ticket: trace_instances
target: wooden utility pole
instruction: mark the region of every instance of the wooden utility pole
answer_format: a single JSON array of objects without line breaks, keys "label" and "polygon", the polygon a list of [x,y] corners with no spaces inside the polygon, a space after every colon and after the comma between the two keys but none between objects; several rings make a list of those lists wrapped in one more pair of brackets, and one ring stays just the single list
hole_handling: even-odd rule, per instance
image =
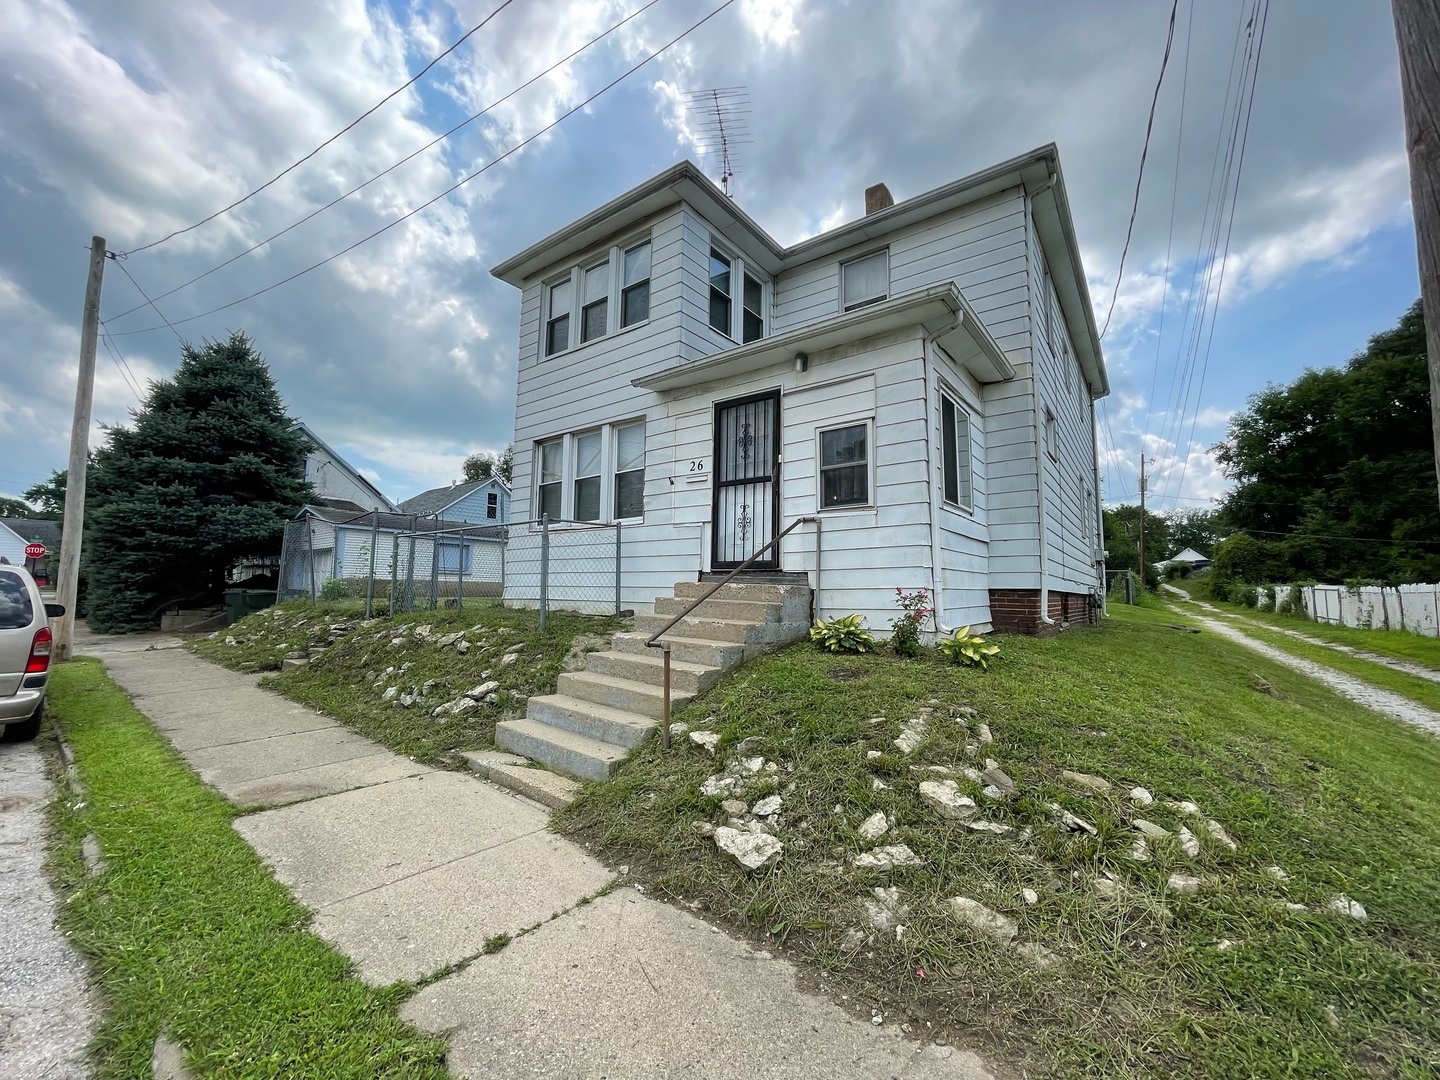
[{"label": "wooden utility pole", "polygon": [[56,599],[66,610],[55,623],[52,650],[57,661],[69,660],[71,652],[83,531],[89,430],[91,422],[100,304],[106,248],[105,237],[95,236],[92,240],[89,270],[83,312],[79,366],[69,454]]},{"label": "wooden utility pole", "polygon": [[1146,488],[1145,459],[1143,453],[1140,464],[1139,481],[1139,492],[1140,504],[1138,546],[1138,558],[1140,574],[1140,587],[1142,591],[1146,586],[1147,577],[1146,572],[1145,530],[1146,526]]},{"label": "wooden utility pole", "polygon": [[1406,142],[1409,159],[1413,213],[1415,221],[1422,307],[1427,330],[1427,350],[1431,393],[1432,427],[1437,474],[1440,478],[1440,5],[1434,0],[1392,0],[1398,48]]}]

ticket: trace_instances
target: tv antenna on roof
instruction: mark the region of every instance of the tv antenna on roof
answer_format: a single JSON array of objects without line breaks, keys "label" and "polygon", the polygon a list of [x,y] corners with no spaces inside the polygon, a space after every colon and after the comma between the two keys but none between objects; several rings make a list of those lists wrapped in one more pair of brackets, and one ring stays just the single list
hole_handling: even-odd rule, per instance
[{"label": "tv antenna on roof", "polygon": [[748,87],[739,86],[698,90],[685,95],[686,110],[691,119],[690,127],[697,144],[698,157],[718,160],[720,168],[719,183],[727,197],[733,197],[732,184],[735,174],[739,170],[734,161],[736,147],[753,144],[749,125],[750,105]]}]

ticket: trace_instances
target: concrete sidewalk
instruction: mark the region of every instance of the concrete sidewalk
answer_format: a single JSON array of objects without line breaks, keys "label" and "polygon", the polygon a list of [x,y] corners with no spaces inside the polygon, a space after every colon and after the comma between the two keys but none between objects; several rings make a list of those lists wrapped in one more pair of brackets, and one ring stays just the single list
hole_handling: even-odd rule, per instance
[{"label": "concrete sidewalk", "polygon": [[[421,989],[401,1013],[418,1026],[451,1039],[450,1067],[461,1077],[619,1078],[915,1078],[919,1080],[968,1080],[992,1076],[977,1056],[949,1047],[917,1045],[893,1029],[855,1019],[834,1002],[799,991],[791,964],[729,937],[692,916],[625,887],[584,905],[614,881],[611,872],[570,841],[550,833],[545,808],[473,777],[420,766],[256,685],[257,680],[198,660],[166,639],[87,639],[76,649],[103,658],[113,677],[207,783],[236,805],[273,807],[238,817],[235,826],[316,917],[315,930],[352,958],[358,976],[373,984],[422,979],[455,965],[465,966]],[[503,934],[515,939],[497,952],[485,953]]]}]

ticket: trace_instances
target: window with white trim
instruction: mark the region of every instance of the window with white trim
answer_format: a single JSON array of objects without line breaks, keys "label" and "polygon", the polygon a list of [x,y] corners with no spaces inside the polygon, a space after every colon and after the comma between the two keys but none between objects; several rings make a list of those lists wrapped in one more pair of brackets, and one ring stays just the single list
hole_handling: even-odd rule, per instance
[{"label": "window with white trim", "polygon": [[818,432],[820,457],[819,468],[821,509],[870,505],[870,426],[868,421]]},{"label": "window with white trim", "polygon": [[712,244],[709,254],[709,299],[708,320],[711,328],[733,340],[745,344],[765,337],[767,319],[766,308],[768,300],[766,283],[742,257],[733,255]]},{"label": "window with white trim", "polygon": [[438,545],[438,571],[443,574],[469,574],[472,569],[472,546],[468,543],[441,540]]},{"label": "window with white trim", "polygon": [[972,439],[969,413],[947,394],[941,393],[941,422],[942,484],[944,501],[967,510],[973,508],[973,492]]},{"label": "window with white trim", "polygon": [[535,516],[548,515],[552,521],[608,522],[641,519],[644,511],[645,422],[641,420],[606,425],[545,440],[536,444]]},{"label": "window with white trim", "polygon": [[1046,452],[1053,460],[1058,460],[1058,441],[1056,417],[1047,406],[1044,413],[1044,436]]},{"label": "window with white trim", "polygon": [[498,493],[494,492],[487,493],[486,506],[486,513],[487,519],[498,519],[499,503],[499,498]]},{"label": "window with white trim", "polygon": [[647,239],[627,247],[613,246],[609,251],[575,267],[563,278],[549,282],[544,290],[545,316],[544,356],[549,357],[601,338],[622,329],[647,322],[650,313],[651,242]]},{"label": "window with white trim", "polygon": [[601,515],[602,435],[600,429],[574,436],[574,452],[573,475],[574,479],[573,516],[576,521],[598,521]]},{"label": "window with white trim", "polygon": [[552,439],[536,445],[537,482],[536,517],[548,515],[553,521],[562,518],[564,463],[564,439]]},{"label": "window with white trim", "polygon": [[888,249],[883,249],[869,255],[841,264],[842,288],[842,307],[845,312],[884,301],[889,295]]},{"label": "window with white trim", "polygon": [[645,427],[643,422],[617,426],[614,430],[614,507],[613,516],[615,520],[635,519],[643,516],[645,461]]}]

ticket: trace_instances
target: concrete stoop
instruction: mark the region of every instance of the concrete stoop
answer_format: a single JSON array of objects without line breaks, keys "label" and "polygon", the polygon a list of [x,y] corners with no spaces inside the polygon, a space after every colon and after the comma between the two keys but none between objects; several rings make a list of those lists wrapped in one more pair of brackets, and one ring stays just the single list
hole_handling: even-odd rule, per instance
[{"label": "concrete stoop", "polygon": [[[495,745],[580,780],[608,779],[628,754],[655,731],[663,711],[663,659],[659,650],[644,647],[647,638],[711,586],[701,582],[683,582],[675,585],[674,597],[657,597],[654,613],[636,616],[634,632],[615,633],[609,650],[587,654],[585,670],[560,675],[555,694],[531,698],[526,719],[500,722],[496,727]],[[671,644],[671,709],[678,710],[749,657],[805,637],[810,623],[810,589],[796,585],[728,584],[684,619],[666,637]],[[525,767],[471,766],[506,787],[517,774],[534,773]],[[519,780],[534,783],[533,777],[518,776]]]}]

